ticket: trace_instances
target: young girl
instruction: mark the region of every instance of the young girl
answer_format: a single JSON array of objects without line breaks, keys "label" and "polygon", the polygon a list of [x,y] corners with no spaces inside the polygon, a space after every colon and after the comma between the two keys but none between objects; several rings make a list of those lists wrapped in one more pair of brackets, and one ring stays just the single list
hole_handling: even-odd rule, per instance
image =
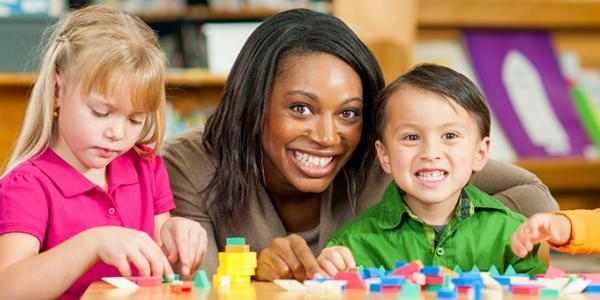
[{"label": "young girl", "polygon": [[170,264],[178,260],[185,275],[199,267],[206,249],[206,233],[198,223],[182,218],[171,217],[169,212],[174,206],[166,172],[157,151],[162,140],[165,93],[165,57],[152,30],[137,18],[109,7],[92,6],[68,14],[57,24],[31,96],[23,127],[7,169],[0,182],[0,298],[78,298],[91,282],[105,276],[174,276]]},{"label": "young girl", "polygon": [[600,208],[593,210],[568,210],[558,211],[551,214],[545,213],[535,214],[522,224],[515,232],[512,236],[512,250],[518,256],[523,257],[533,249],[533,245],[546,240],[555,250],[572,254],[581,254],[600,253],[600,236],[597,231],[600,226]]}]

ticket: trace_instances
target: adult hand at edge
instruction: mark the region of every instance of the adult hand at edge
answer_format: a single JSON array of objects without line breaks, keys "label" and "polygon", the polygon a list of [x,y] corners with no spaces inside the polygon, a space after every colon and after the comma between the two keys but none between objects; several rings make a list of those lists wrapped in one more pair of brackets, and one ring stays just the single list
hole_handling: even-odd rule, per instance
[{"label": "adult hand at edge", "polygon": [[321,272],[318,262],[303,238],[295,234],[288,235],[290,236],[277,238],[272,241],[270,246],[262,250],[258,259],[257,265],[256,280],[271,281],[277,279],[294,279],[302,281],[308,278],[312,278],[315,274]]}]

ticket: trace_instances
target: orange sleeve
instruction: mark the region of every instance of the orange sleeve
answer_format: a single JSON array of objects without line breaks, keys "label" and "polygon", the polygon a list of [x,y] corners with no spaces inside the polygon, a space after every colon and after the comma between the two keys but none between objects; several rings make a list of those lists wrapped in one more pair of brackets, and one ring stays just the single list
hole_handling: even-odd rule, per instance
[{"label": "orange sleeve", "polygon": [[551,245],[555,250],[572,254],[581,254],[600,253],[600,233],[598,232],[600,229],[600,208],[593,210],[567,210],[554,212],[557,214],[562,215],[568,218],[571,224],[571,236],[569,241],[565,245],[557,246]]}]

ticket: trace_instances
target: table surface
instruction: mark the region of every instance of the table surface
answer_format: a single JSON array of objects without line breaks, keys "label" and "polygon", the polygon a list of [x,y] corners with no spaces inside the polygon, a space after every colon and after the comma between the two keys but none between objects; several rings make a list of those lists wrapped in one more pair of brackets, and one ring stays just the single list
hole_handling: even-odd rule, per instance
[{"label": "table surface", "polygon": [[[366,293],[365,291],[353,290],[346,291],[340,295],[325,295],[305,293],[297,293],[287,292],[272,283],[266,282],[254,282],[244,285],[234,285],[227,289],[214,288],[210,289],[194,289],[190,292],[186,293],[177,294],[170,291],[169,284],[163,284],[160,286],[148,286],[130,291],[115,288],[104,282],[94,282],[86,291],[81,299],[242,299],[246,300],[261,299],[275,299],[279,300],[288,299],[350,299],[354,300],[367,299],[397,299],[397,293]],[[600,293],[586,293],[569,296],[562,296],[558,298],[546,297],[543,299],[550,300],[600,300]],[[421,293],[421,300],[436,300],[435,293],[431,292]],[[534,300],[539,297],[511,297],[511,295],[505,292],[504,299],[511,299]],[[193,286],[193,282],[187,282],[185,283]],[[467,299],[461,296],[459,299]]]}]

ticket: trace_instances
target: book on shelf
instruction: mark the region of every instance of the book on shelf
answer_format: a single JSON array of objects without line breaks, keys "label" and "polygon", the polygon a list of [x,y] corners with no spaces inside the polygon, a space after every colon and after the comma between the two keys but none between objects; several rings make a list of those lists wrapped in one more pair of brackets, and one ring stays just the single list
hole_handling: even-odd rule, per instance
[{"label": "book on shelf", "polygon": [[566,80],[561,72],[550,34],[545,31],[521,30],[465,30],[463,34],[464,42],[477,78],[490,106],[519,157],[546,157],[550,156],[567,157],[584,157],[596,152],[592,142],[577,111]]}]

